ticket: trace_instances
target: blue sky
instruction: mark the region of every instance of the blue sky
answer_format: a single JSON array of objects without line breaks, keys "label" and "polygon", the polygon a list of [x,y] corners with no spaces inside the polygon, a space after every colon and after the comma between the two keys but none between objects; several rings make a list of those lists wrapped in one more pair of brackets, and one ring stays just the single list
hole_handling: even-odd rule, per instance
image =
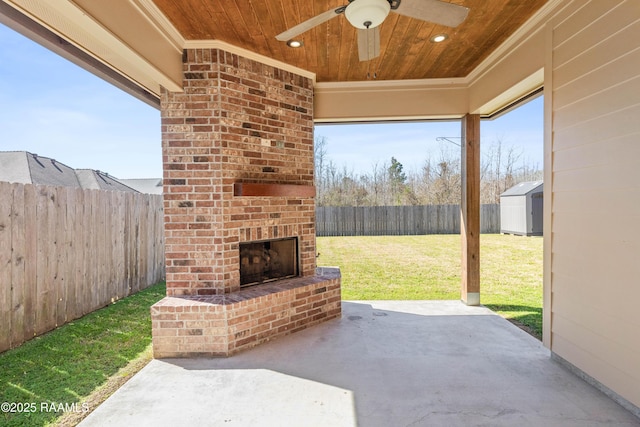
[{"label": "blue sky", "polygon": [[15,150],[24,150],[55,159],[71,167],[98,169],[120,178],[162,177],[160,122],[160,112],[8,28],[0,25],[0,147],[0,151]]},{"label": "blue sky", "polygon": [[[98,169],[120,178],[162,177],[160,122],[159,111],[125,93],[6,27],[0,24],[0,151],[24,150],[55,159],[71,167]],[[325,136],[327,144],[328,157],[337,165],[356,172],[369,172],[375,163],[382,164],[394,156],[409,170],[419,168],[428,156],[438,156],[441,149],[456,150],[455,145],[436,142],[436,137],[460,137],[460,123],[454,121],[390,124],[346,125],[322,125],[316,127],[316,136]],[[543,127],[542,96],[493,121],[483,121],[481,125],[482,144],[486,147],[500,138],[504,147],[513,146],[528,162],[542,166],[543,152]]]},{"label": "blue sky", "polygon": [[[327,155],[337,166],[354,172],[371,171],[374,164],[389,164],[392,156],[402,163],[405,170],[418,170],[429,157],[437,159],[443,149],[450,155],[459,155],[459,148],[452,143],[436,141],[438,137],[452,137],[451,140],[458,143],[461,132],[460,120],[447,122],[418,122],[387,124],[345,125],[317,125],[315,131],[316,137],[325,136],[327,145]],[[501,141],[503,150],[513,148],[514,152],[521,155],[520,160],[531,166],[543,167],[543,97],[539,97],[494,120],[482,120],[481,125],[481,150],[488,150],[496,141]]]}]

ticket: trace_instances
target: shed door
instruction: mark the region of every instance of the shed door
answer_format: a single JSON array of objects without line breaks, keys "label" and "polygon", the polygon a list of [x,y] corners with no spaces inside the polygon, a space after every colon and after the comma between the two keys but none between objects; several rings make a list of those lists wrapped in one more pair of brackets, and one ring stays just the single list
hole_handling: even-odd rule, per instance
[{"label": "shed door", "polygon": [[537,193],[532,195],[532,234],[537,234],[542,235],[543,231],[543,193]]}]

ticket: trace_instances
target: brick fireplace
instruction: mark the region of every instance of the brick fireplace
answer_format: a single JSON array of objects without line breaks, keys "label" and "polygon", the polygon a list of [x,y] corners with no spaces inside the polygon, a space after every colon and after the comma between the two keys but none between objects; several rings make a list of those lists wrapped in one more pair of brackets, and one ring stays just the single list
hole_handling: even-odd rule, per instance
[{"label": "brick fireplace", "polygon": [[[337,268],[316,268],[313,136],[313,80],[309,77],[218,49],[187,49],[183,54],[184,93],[164,92],[162,96],[162,132],[164,179],[165,247],[167,279],[167,296],[151,308],[154,357],[227,356],[279,336],[340,316],[340,274]],[[278,277],[272,271],[277,263],[279,269],[285,257],[294,256],[290,270]],[[241,281],[241,271],[255,271],[254,279]],[[295,249],[281,242],[293,242]]]},{"label": "brick fireplace", "polygon": [[240,287],[254,286],[260,284],[298,276],[299,270],[297,237],[290,237],[281,239],[274,239],[263,241],[240,242]]}]

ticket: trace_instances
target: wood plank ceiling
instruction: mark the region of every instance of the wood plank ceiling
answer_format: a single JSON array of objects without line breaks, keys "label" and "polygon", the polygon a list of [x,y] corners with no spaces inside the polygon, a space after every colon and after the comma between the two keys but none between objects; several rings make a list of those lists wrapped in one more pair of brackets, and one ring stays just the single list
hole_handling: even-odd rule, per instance
[{"label": "wood plank ceiling", "polygon": [[[152,0],[187,40],[220,40],[316,73],[318,82],[356,81],[369,79],[388,80],[465,77],[511,34],[539,9],[548,0],[443,0],[468,7],[470,11],[465,21],[455,29],[391,13],[381,25],[381,56],[370,61],[359,62],[355,30],[342,14],[297,37],[305,44],[296,50],[275,39],[276,35],[297,24],[318,14],[345,4],[347,0]],[[432,43],[429,38],[440,33],[448,34],[448,39],[441,43]]]}]

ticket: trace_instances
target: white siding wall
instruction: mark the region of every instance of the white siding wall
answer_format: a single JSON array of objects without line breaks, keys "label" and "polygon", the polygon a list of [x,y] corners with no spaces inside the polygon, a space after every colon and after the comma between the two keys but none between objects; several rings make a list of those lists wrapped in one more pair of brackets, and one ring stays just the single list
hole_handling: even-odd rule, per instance
[{"label": "white siding wall", "polygon": [[527,197],[523,195],[524,196],[517,196],[501,197],[500,202],[500,210],[501,232],[504,233],[509,233],[522,235],[526,235],[527,231],[527,217],[526,213],[527,205]]},{"label": "white siding wall", "polygon": [[551,97],[547,107],[551,107],[551,132],[547,132],[552,152],[545,166],[551,166],[552,199],[545,197],[545,203],[551,202],[551,239],[545,248],[550,251],[550,281],[551,295],[547,295],[546,307],[551,307],[550,347],[553,351],[635,405],[640,406],[640,73],[640,0],[582,0],[573,2],[554,18],[548,29],[550,52],[547,66],[546,95]]}]

